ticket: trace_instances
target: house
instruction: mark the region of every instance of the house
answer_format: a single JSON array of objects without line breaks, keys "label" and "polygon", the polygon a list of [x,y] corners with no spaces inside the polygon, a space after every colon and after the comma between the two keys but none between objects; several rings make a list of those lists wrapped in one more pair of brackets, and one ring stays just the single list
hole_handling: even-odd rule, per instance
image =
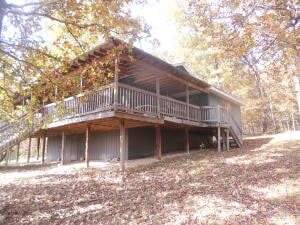
[{"label": "house", "polygon": [[[30,136],[44,139],[43,154],[45,154],[45,140],[47,136],[47,151],[46,155],[47,161],[56,161],[60,159],[61,163],[85,159],[88,166],[90,160],[105,160],[120,159],[121,167],[124,171],[124,161],[154,155],[160,159],[162,154],[169,152],[197,149],[201,146],[210,147],[213,143],[213,137],[216,137],[218,152],[222,149],[229,149],[230,142],[234,142],[238,146],[242,146],[242,136],[241,107],[243,103],[240,99],[201,80],[190,74],[183,65],[172,65],[135,47],[128,51],[124,51],[116,61],[114,75],[109,83],[94,91],[87,92],[67,98],[61,102],[44,105],[38,117],[37,121],[47,118],[51,118],[51,122],[43,129],[34,129],[22,134],[23,139]],[[112,39],[89,52],[84,59],[76,60],[72,66],[73,70],[86,65],[94,60],[101,60],[109,50],[123,42],[116,39]],[[21,141],[19,135],[12,135],[1,138],[2,142],[1,149],[7,150]],[[63,118],[57,112],[59,107],[63,107],[65,111]]]}]

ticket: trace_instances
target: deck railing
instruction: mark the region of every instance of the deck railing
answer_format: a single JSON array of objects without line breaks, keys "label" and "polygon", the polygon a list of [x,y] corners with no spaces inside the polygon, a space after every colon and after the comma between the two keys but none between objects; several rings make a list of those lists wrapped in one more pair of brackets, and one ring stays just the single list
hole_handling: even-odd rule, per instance
[{"label": "deck railing", "polygon": [[187,119],[187,104],[182,102],[168,97],[162,96],[160,96],[160,111],[162,115],[167,116],[175,117],[181,119]]},{"label": "deck railing", "polygon": [[5,151],[22,140],[28,137],[50,121],[55,121],[75,117],[80,117],[92,113],[112,110],[121,111],[125,111],[131,113],[140,113],[153,116],[162,117],[172,117],[185,120],[210,123],[228,123],[232,128],[240,140],[242,139],[242,131],[234,119],[229,115],[228,111],[225,107],[217,106],[197,106],[183,102],[164,96],[120,83],[117,91],[114,85],[108,85],[97,91],[89,92],[64,99],[63,101],[56,103],[52,103],[42,107],[43,108],[34,114],[34,119],[28,116],[20,118],[18,122],[10,124],[5,124],[1,126],[0,139],[0,153]]},{"label": "deck railing", "polygon": [[60,102],[56,103],[52,103],[47,105],[42,108],[42,112],[43,116],[47,116],[53,119],[67,118],[76,116],[80,116],[95,112],[96,111],[105,111],[110,109],[113,107],[114,91],[114,87],[111,85],[109,85],[104,87],[97,91],[76,95],[77,96],[67,98]]},{"label": "deck railing", "polygon": [[115,89],[113,85],[106,86],[97,91],[87,93],[68,98],[58,103],[53,103],[43,107],[42,114],[56,120],[63,118],[68,118],[76,116],[81,116],[99,111],[105,111],[114,109],[134,113],[140,113],[149,115],[175,117],[175,118],[199,122],[217,122],[224,123],[229,122],[229,117],[227,109],[221,106],[197,106],[190,104],[164,96],[127,85],[119,83],[118,87],[117,98],[114,98],[115,93]]},{"label": "deck railing", "polygon": [[118,109],[120,109],[132,112],[137,112],[155,115],[157,114],[157,95],[153,93],[123,84],[119,84],[118,93],[118,101],[116,104]]}]

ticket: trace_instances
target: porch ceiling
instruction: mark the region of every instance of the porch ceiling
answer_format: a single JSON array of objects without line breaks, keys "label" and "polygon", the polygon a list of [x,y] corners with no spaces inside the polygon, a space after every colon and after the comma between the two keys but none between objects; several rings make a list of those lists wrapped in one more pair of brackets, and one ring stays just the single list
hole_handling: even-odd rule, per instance
[{"label": "porch ceiling", "polygon": [[[172,95],[185,90],[185,85],[189,84],[188,85],[200,91],[208,93],[208,89],[210,85],[203,81],[177,68],[169,63],[162,60],[158,58],[135,47],[134,47],[128,52],[122,53],[119,63],[119,77],[122,79],[127,78],[133,78],[135,83],[140,85],[140,87],[148,88],[147,90],[151,91],[155,91],[155,79],[159,78],[160,80],[161,93],[164,93]],[[89,62],[93,60],[101,60],[106,55],[106,51],[111,49],[114,46],[122,43],[126,44],[121,41],[117,39],[113,39],[113,40],[101,45],[87,53],[85,60],[75,59],[72,65],[72,69],[76,69],[85,63]]]},{"label": "porch ceiling", "polygon": [[[160,94],[167,96],[185,97],[186,84],[182,83],[175,79],[174,79],[165,72],[156,70],[156,69],[146,65],[137,60],[127,63],[122,65],[124,65],[121,69],[120,78],[121,82],[127,82],[127,84],[141,88],[156,93],[156,80],[159,79],[160,85]],[[192,87],[189,87],[190,94],[200,93],[201,91],[196,89]]]}]

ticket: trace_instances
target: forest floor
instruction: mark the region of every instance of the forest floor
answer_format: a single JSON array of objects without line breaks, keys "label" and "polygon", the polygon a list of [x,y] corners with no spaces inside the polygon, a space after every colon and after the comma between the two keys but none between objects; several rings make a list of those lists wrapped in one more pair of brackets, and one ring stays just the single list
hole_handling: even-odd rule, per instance
[{"label": "forest floor", "polygon": [[55,165],[40,167],[35,166],[0,170],[0,224],[139,224],[300,224],[300,178],[299,174],[300,132],[294,132],[272,136],[258,137],[245,140],[243,148],[220,153],[210,150],[193,152],[189,155],[183,155],[169,158],[143,166],[129,168],[124,174],[115,170],[111,170],[95,168],[73,168]]}]

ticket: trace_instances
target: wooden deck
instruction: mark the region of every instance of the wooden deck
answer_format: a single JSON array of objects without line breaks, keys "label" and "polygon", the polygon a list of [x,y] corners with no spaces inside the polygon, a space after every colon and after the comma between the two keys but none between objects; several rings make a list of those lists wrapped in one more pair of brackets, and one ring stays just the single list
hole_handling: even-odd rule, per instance
[{"label": "wooden deck", "polygon": [[160,131],[160,127],[177,128],[184,128],[188,141],[188,130],[190,127],[199,128],[216,128],[218,140],[218,151],[221,147],[220,136],[224,135],[225,129],[229,138],[229,132],[239,146],[242,144],[242,132],[241,128],[226,108],[221,106],[198,106],[188,103],[188,97],[186,98],[187,102],[182,102],[166,96],[140,89],[120,83],[116,86],[115,83],[103,87],[97,91],[90,92],[72,97],[67,98],[62,101],[57,103],[53,103],[43,106],[38,112],[34,113],[35,119],[26,116],[14,124],[5,125],[1,133],[0,140],[1,144],[0,153],[9,152],[8,150],[28,137],[36,137],[45,139],[46,135],[59,135],[67,133],[89,133],[90,130],[107,130],[120,129],[120,120],[124,127],[128,128],[146,126],[154,126]]},{"label": "wooden deck", "polygon": [[193,126],[205,127],[210,126],[219,126],[217,125],[227,126],[230,121],[230,116],[227,109],[221,106],[198,106],[190,104],[168,97],[119,83],[117,91],[113,84],[104,87],[97,91],[86,93],[86,94],[68,98],[59,103],[54,103],[44,106],[41,111],[42,117],[49,118],[52,122],[47,126],[50,128],[88,121],[92,121],[97,119],[115,117],[122,117],[122,114],[133,115],[129,118],[152,123],[163,123],[164,120],[171,122]]}]

